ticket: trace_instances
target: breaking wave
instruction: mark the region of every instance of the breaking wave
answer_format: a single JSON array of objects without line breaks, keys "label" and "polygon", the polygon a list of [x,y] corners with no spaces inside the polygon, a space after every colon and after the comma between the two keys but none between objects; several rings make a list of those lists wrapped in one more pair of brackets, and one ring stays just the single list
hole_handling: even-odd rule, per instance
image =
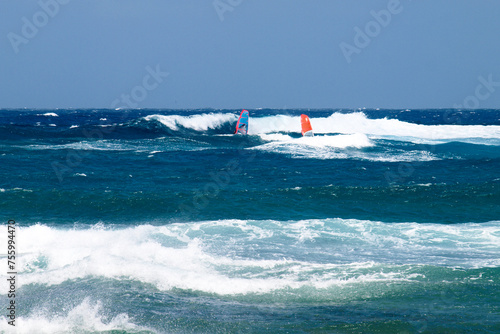
[{"label": "breaking wave", "polygon": [[[363,134],[373,138],[394,139],[422,143],[422,140],[444,142],[470,139],[486,139],[488,144],[500,145],[500,126],[494,125],[489,126],[477,125],[426,125],[410,123],[394,119],[371,119],[361,112],[349,113],[351,114],[335,113],[327,117],[315,117],[310,115],[311,123],[315,134]],[[202,132],[231,129],[228,133],[232,133],[232,128],[236,122],[238,115],[230,113],[211,113],[187,116],[175,115],[168,116],[160,115],[151,115],[143,118],[147,121],[159,122],[168,129],[175,131],[186,129]],[[257,135],[283,133],[300,133],[300,116],[279,115],[259,117],[250,115],[249,128],[249,135]]]},{"label": "breaking wave", "polygon": [[[223,220],[161,226],[142,225],[120,229],[96,225],[89,228],[67,230],[41,225],[19,228],[19,238],[25,241],[24,255],[19,257],[19,288],[30,284],[57,285],[66,281],[93,277],[132,280],[155,285],[159,290],[183,289],[223,295],[248,294],[267,294],[277,290],[309,287],[315,289],[371,282],[388,282],[413,279],[412,268],[423,265],[452,268],[459,267],[468,269],[498,266],[499,223],[441,225],[408,223],[394,224],[360,220],[326,219],[327,220],[268,221]],[[253,254],[250,247],[254,247],[260,254]]]}]

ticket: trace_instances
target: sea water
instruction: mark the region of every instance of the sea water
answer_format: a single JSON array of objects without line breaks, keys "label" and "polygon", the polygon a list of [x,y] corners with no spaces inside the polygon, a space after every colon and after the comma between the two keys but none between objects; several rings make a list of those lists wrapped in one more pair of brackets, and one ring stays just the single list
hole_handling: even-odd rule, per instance
[{"label": "sea water", "polygon": [[[248,136],[232,135],[240,110],[2,110],[0,112],[0,206],[4,222],[1,234],[0,332],[11,333],[462,333],[469,332],[496,333],[500,331],[500,110],[250,110]],[[15,326],[9,325],[8,266],[8,220],[15,220]],[[300,137],[301,113],[309,114],[315,137]]]}]

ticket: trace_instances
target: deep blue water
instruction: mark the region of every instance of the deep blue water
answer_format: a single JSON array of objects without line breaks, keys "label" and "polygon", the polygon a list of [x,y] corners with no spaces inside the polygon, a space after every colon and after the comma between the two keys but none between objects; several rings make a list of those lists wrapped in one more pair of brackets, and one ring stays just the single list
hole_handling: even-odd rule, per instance
[{"label": "deep blue water", "polygon": [[[20,333],[114,332],[139,333],[331,333],[461,333],[473,331],[491,333],[500,332],[500,110],[250,110],[249,136],[232,136],[240,110],[24,110],[0,110],[0,204],[6,224],[9,218],[17,222],[18,309],[16,330]],[[300,113],[309,114],[315,135],[312,139],[300,137]],[[0,330],[7,332],[12,329],[0,315]],[[0,243],[4,259],[8,240],[2,236]],[[8,298],[3,293],[0,302],[7,306]]]}]

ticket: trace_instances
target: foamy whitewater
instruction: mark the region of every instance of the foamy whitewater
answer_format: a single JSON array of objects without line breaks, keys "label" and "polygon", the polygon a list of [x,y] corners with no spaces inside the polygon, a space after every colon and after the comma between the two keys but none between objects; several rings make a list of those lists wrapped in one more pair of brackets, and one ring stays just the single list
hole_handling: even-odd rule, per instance
[{"label": "foamy whitewater", "polygon": [[[250,110],[248,136],[232,135],[240,110],[22,110],[3,110],[0,116],[0,202],[6,220],[16,220],[16,310],[15,327],[7,316],[9,281],[1,279],[0,333],[464,333],[468,332],[493,333],[500,332],[500,110]],[[315,137],[300,136],[300,113],[310,116]],[[7,277],[7,227],[0,237],[3,277]]]}]

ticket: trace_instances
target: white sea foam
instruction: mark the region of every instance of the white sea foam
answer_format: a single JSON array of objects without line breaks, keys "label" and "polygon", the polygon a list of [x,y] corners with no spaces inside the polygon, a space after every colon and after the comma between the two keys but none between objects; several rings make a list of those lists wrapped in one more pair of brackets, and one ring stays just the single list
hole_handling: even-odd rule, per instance
[{"label": "white sea foam", "polygon": [[170,138],[166,140],[162,138],[151,140],[147,139],[134,141],[126,140],[87,140],[65,144],[37,144],[33,145],[15,146],[21,149],[36,150],[66,150],[70,149],[88,151],[130,151],[148,153],[153,152],[154,153],[179,150],[190,151],[195,151],[213,149],[213,147],[205,142],[193,140],[188,138]]},{"label": "white sea foam", "polygon": [[20,148],[30,149],[35,150],[65,150],[69,149],[82,150],[112,151],[127,151],[136,150],[137,148],[135,145],[126,143],[126,141],[112,140],[98,140],[94,141],[83,141],[66,144],[54,145],[48,145],[40,144],[34,145],[20,146]]},{"label": "white sea foam", "polygon": [[12,192],[20,192],[18,191],[27,192],[32,192],[34,191],[30,189],[26,189],[17,187],[16,188],[6,189],[2,188],[1,187],[0,192],[7,192],[5,191]]},{"label": "white sea foam", "polygon": [[[227,220],[157,226],[144,225],[119,229],[104,228],[101,224],[91,228],[66,230],[40,225],[18,228],[18,239],[23,241],[23,255],[17,259],[19,276],[18,288],[31,284],[57,285],[66,281],[95,277],[122,280],[132,280],[154,285],[159,290],[181,289],[223,295],[267,294],[286,289],[332,289],[360,284],[414,280],[412,268],[424,265],[468,268],[495,267],[500,265],[500,222],[448,225],[407,223],[398,224],[353,220],[327,219],[294,221],[288,222]],[[7,282],[1,281],[0,288],[5,291]],[[0,247],[6,249],[5,240],[0,240]]]},{"label": "white sea foam", "polygon": [[47,112],[49,113],[42,114],[38,114],[38,116],[42,116],[53,117],[59,117],[59,115],[55,113],[51,112]]},{"label": "white sea foam", "polygon": [[198,131],[206,131],[210,129],[215,129],[221,126],[225,123],[238,120],[236,114],[222,113],[209,113],[211,114],[192,115],[188,116],[172,115],[167,116],[165,115],[150,115],[143,118],[148,121],[154,120],[159,122],[171,129],[175,131],[181,127]]},{"label": "white sea foam", "polygon": [[293,138],[287,135],[281,134],[261,134],[260,136],[263,140],[272,141],[272,143],[261,145],[265,147],[270,147],[283,144],[288,145],[310,146],[315,147],[329,147],[342,148],[351,147],[360,148],[373,146],[373,144],[366,135],[362,134],[339,135],[331,136],[321,136],[309,137]]},{"label": "white sea foam", "polygon": [[347,147],[362,148],[374,146],[374,145],[366,135],[361,133],[357,133],[355,134],[328,136],[302,137],[297,140],[298,144],[303,145],[318,147],[328,147],[345,148]]},{"label": "white sea foam", "polygon": [[291,141],[293,138],[291,136],[279,133],[271,133],[269,134],[259,134],[259,137],[264,140],[267,141]]},{"label": "white sea foam", "polygon": [[132,323],[127,314],[120,314],[108,320],[103,316],[104,310],[100,302],[93,302],[87,297],[82,303],[63,315],[49,315],[48,312],[42,309],[36,311],[28,316],[18,316],[16,320],[16,327],[7,324],[7,320],[4,316],[0,317],[0,331],[3,333],[11,333],[25,334],[37,333],[42,334],[85,333],[91,332],[126,331],[139,332],[149,330]]},{"label": "white sea foam", "polygon": [[[500,126],[465,125],[423,125],[405,122],[393,119],[369,119],[361,112],[347,114],[339,113],[334,113],[328,117],[314,117],[314,114],[309,115],[314,132],[323,134],[338,133],[343,134],[362,133],[366,135],[391,138],[404,138],[408,140],[417,140],[421,139],[436,140],[446,140],[470,138],[491,138],[496,139],[500,138]],[[285,116],[281,115],[258,118],[251,118],[251,124],[249,134],[258,133],[287,132],[300,132],[300,116]]]},{"label": "white sea foam", "polygon": [[388,148],[386,152],[380,152],[366,151],[361,149],[375,147],[375,143],[364,134],[336,135],[325,135],[310,137],[292,138],[286,135],[276,134],[277,138],[273,135],[260,135],[263,139],[271,141],[269,142],[249,149],[258,150],[289,155],[293,158],[325,159],[353,159],[388,162],[403,162],[440,160],[440,158],[429,152],[420,150],[406,151]]}]

